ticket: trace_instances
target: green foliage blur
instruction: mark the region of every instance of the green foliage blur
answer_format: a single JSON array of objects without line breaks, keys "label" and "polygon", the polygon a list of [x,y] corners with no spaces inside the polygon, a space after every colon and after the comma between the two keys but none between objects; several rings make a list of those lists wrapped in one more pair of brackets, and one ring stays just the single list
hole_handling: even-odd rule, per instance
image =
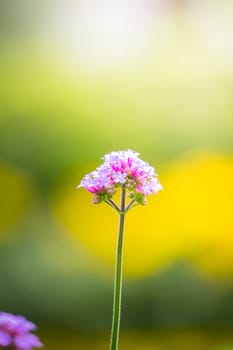
[{"label": "green foliage blur", "polygon": [[0,310],[23,314],[39,325],[39,332],[46,349],[108,349],[111,322],[116,225],[117,221],[110,209],[91,205],[91,195],[75,188],[85,174],[100,164],[103,155],[113,150],[132,149],[140,153],[142,158],[155,167],[165,191],[149,201],[147,207],[138,208],[127,218],[125,250],[121,349],[196,350],[223,349],[233,342],[233,227],[232,223],[233,129],[233,84],[232,5],[230,1],[140,1],[133,3],[129,0],[114,3],[102,1],[46,1],[36,2],[11,0],[0,2],[0,257]]}]

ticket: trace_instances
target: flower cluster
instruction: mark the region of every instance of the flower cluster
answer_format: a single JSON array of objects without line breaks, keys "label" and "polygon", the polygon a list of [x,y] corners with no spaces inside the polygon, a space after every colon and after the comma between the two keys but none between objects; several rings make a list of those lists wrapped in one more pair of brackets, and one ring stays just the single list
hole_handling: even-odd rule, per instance
[{"label": "flower cluster", "polygon": [[129,192],[129,197],[133,200],[140,204],[145,204],[145,196],[156,193],[163,188],[158,182],[157,175],[154,170],[150,165],[139,158],[139,154],[131,150],[124,151],[112,152],[103,157],[104,163],[94,171],[86,175],[78,187],[84,187],[90,192],[94,194],[94,203],[98,203],[102,201],[111,199],[118,186],[124,186]]},{"label": "flower cluster", "polygon": [[29,321],[23,316],[10,314],[11,313],[0,312],[0,347],[10,347],[15,350],[30,350],[36,347],[41,347],[43,346],[38,337],[30,332],[37,328],[35,324]]}]

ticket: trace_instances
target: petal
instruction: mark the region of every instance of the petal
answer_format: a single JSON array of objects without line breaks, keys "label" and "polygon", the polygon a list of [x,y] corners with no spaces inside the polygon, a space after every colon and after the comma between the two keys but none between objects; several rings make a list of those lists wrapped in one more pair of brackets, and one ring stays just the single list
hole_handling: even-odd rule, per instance
[{"label": "petal", "polygon": [[0,346],[4,346],[2,347],[9,346],[11,344],[11,340],[12,340],[10,336],[7,332],[1,331],[0,332]]},{"label": "petal", "polygon": [[16,336],[14,339],[14,343],[16,347],[17,350],[30,350],[35,347],[42,347],[43,345],[37,336],[33,334],[23,334]]}]

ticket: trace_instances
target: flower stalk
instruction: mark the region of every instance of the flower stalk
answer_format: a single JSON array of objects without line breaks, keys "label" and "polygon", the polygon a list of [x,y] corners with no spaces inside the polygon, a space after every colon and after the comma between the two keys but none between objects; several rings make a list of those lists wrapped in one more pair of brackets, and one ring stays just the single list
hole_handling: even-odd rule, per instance
[{"label": "flower stalk", "polygon": [[[85,176],[78,187],[84,187],[89,192],[93,194],[93,204],[104,202],[119,214],[119,220],[118,237],[116,255],[113,309],[112,328],[111,337],[110,350],[118,350],[118,345],[121,311],[122,277],[123,247],[125,217],[126,213],[137,205],[146,205],[146,196],[157,193],[162,187],[158,180],[154,169],[150,165],[139,158],[137,153],[131,150],[125,151],[112,152],[104,156],[104,163],[94,171]],[[111,199],[119,188],[121,188],[121,196],[120,207]],[[126,206],[126,195],[129,199],[129,203]]]},{"label": "flower stalk", "polygon": [[123,247],[124,233],[125,213],[126,215],[125,208],[125,204],[126,190],[123,185],[121,196],[121,212],[119,215],[119,221],[118,238],[116,256],[115,276],[114,289],[113,313],[112,322],[112,328],[111,339],[110,350],[118,350],[118,344],[120,325],[121,304],[122,288],[122,276],[123,254]]}]

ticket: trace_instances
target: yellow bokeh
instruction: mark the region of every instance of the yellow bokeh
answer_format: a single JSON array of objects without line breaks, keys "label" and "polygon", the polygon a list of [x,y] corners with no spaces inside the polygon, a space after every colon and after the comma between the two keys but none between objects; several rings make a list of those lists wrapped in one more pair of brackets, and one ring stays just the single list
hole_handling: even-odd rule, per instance
[{"label": "yellow bokeh", "polygon": [[0,191],[1,195],[0,208],[0,233],[1,239],[4,235],[6,238],[6,233],[16,225],[22,219],[23,215],[31,202],[35,194],[35,189],[32,183],[30,178],[22,171],[16,168],[4,164],[0,164]]},{"label": "yellow bokeh", "polygon": [[203,269],[212,274],[220,276],[229,275],[233,275],[233,257],[232,253],[233,245],[233,222],[232,218],[233,208],[233,158],[229,156],[223,156],[211,154],[199,154],[192,157],[188,157],[182,161],[175,164],[168,171],[164,178],[164,182],[166,189],[164,195],[161,199],[163,203],[157,203],[159,212],[163,215],[165,207],[168,214],[168,220],[170,228],[180,245],[183,245],[183,254],[192,260]]},{"label": "yellow bokeh", "polygon": [[[233,186],[232,182],[233,170],[233,161],[231,157],[211,154],[198,154],[178,160],[172,165],[167,166],[166,170],[160,174],[160,181],[165,189],[157,195],[149,197],[147,206],[134,208],[127,216],[126,221],[124,255],[124,276],[141,276],[154,271],[170,263],[180,259],[189,259],[208,272],[221,275],[233,273],[233,257],[231,253],[233,248],[233,234],[232,211]],[[75,190],[79,177],[67,182],[68,187],[57,193],[54,203],[56,215],[78,242],[84,245],[95,254],[103,259],[109,267],[114,267],[118,219],[115,212],[104,204],[92,205],[91,200],[91,195],[83,189]]]},{"label": "yellow bokeh", "polygon": [[[121,350],[165,350],[169,349],[176,350],[205,350],[209,349],[214,350],[230,350],[233,348],[223,346],[223,344],[232,344],[232,333],[230,329],[224,331],[221,335],[218,331],[195,329],[162,329],[144,332],[138,330],[133,332],[129,332],[122,331],[120,335],[119,345]],[[42,338],[45,339],[46,346],[52,350],[61,350],[68,348],[71,350],[81,349],[90,350],[108,349],[109,339],[108,333],[97,337],[90,336],[85,338],[73,333],[62,333],[58,341],[57,334],[53,334],[50,330],[50,333],[42,333]]]}]

